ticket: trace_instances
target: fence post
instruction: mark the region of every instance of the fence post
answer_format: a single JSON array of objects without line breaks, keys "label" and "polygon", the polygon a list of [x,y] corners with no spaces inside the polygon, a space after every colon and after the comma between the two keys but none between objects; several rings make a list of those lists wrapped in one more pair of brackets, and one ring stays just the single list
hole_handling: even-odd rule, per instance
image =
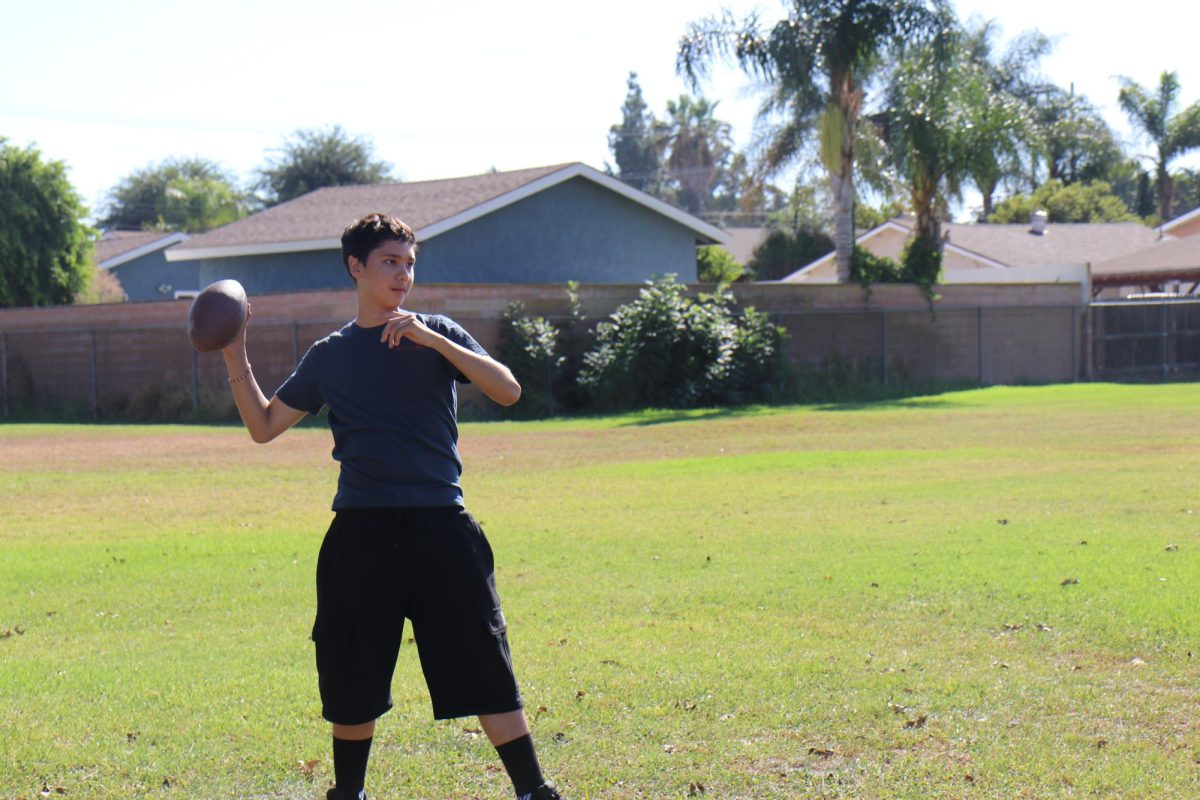
[{"label": "fence post", "polygon": [[93,418],[97,420],[99,415],[98,404],[98,366],[97,343],[97,337],[95,329],[91,329],[91,334],[91,397]]},{"label": "fence post", "polygon": [[6,419],[10,414],[9,405],[8,355],[7,338],[7,331],[0,334],[0,376],[2,376],[3,394],[3,415]]},{"label": "fence post", "polygon": [[889,385],[889,350],[888,327],[888,313],[885,309],[880,312],[881,318],[882,378],[882,382],[885,387]]},{"label": "fence post", "polygon": [[1077,306],[1071,306],[1071,323],[1070,327],[1071,345],[1071,378],[1072,382],[1078,382],[1079,378],[1079,368],[1078,347],[1080,335],[1080,327],[1078,322],[1079,316]]},{"label": "fence post", "polygon": [[984,327],[983,320],[984,310],[983,306],[979,306],[977,310],[977,344],[978,382],[980,386],[984,386]]},{"label": "fence post", "polygon": [[193,410],[198,409],[199,401],[198,396],[199,392],[198,379],[198,352],[194,347],[191,348],[192,370],[192,388]]},{"label": "fence post", "polygon": [[292,328],[292,347],[293,353],[292,362],[293,366],[299,364],[299,346],[298,323],[294,321]]}]

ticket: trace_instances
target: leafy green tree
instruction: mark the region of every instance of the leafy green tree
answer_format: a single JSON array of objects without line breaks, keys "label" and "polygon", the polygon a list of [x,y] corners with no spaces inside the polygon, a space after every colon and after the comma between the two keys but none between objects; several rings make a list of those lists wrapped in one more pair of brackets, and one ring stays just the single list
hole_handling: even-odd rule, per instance
[{"label": "leafy green tree", "polygon": [[655,117],[646,104],[635,72],[630,72],[627,81],[627,93],[622,110],[622,122],[610,128],[608,142],[616,164],[616,178],[634,188],[657,196],[661,179],[660,149],[657,140]]},{"label": "leafy green tree", "polygon": [[770,97],[764,102],[760,115],[764,120],[783,112],[786,120],[769,132],[763,159],[765,173],[794,162],[804,148],[806,134],[815,131],[819,134],[821,161],[829,177],[834,203],[835,235],[839,280],[849,280],[853,242],[854,179],[858,134],[864,105],[866,83],[883,53],[936,34],[952,16],[945,0],[790,0],[787,18],[768,28],[760,26],[757,14],[739,22],[726,10],[719,19],[711,17],[691,24],[680,43],[676,67],[696,86],[714,58],[732,56],[746,73],[771,85]]},{"label": "leafy green tree", "polygon": [[259,169],[257,189],[263,192],[264,203],[269,206],[284,202],[317,189],[332,186],[373,184],[393,181],[391,166],[385,162],[374,160],[374,145],[364,138],[351,136],[336,125],[326,130],[317,129],[299,130],[286,140],[275,156]]},{"label": "leafy green tree", "polygon": [[1179,170],[1172,176],[1175,183],[1174,210],[1175,216],[1179,216],[1200,207],[1200,170],[1185,168]]},{"label": "leafy green tree", "polygon": [[743,277],[745,273],[745,268],[725,248],[718,245],[710,245],[697,248],[697,268],[698,280],[703,283],[714,283],[720,285],[732,283]]},{"label": "leafy green tree", "polygon": [[1047,212],[1049,222],[1059,223],[1139,222],[1138,217],[1131,212],[1122,199],[1114,194],[1110,185],[1104,182],[1080,183],[1065,184],[1058,180],[1050,180],[1030,194],[1017,194],[1000,202],[988,221],[993,223],[1028,224],[1034,211],[1043,210]]},{"label": "leafy green tree", "polygon": [[1156,91],[1148,90],[1128,78],[1121,78],[1122,87],[1118,96],[1119,103],[1133,124],[1152,144],[1155,150],[1151,159],[1154,165],[1159,220],[1171,220],[1174,181],[1169,169],[1171,162],[1187,152],[1200,148],[1200,101],[1185,108],[1178,108],[1180,88],[1177,72],[1162,72]]},{"label": "leafy green tree", "polygon": [[19,149],[0,136],[0,238],[0,307],[37,306],[68,303],[87,285],[93,252],[92,232],[83,222],[86,210],[67,177],[63,161],[45,161],[34,145]]},{"label": "leafy green tree", "polygon": [[820,230],[802,227],[794,230],[777,229],[770,232],[755,249],[747,268],[756,280],[779,280],[835,250],[833,239]]},{"label": "leafy green tree", "polygon": [[246,215],[249,211],[246,197],[235,188],[233,178],[214,162],[200,158],[169,159],[136,171],[122,179],[108,194],[105,212],[98,224],[102,229],[156,229],[200,233],[236,220]]},{"label": "leafy green tree", "polygon": [[1058,180],[1065,184],[1096,181],[1112,181],[1122,169],[1126,161],[1115,133],[1097,109],[1084,97],[1055,86],[1047,86],[1039,94],[1031,107],[1033,123],[1041,144],[1027,168],[1027,181],[1031,190],[1048,180]]}]

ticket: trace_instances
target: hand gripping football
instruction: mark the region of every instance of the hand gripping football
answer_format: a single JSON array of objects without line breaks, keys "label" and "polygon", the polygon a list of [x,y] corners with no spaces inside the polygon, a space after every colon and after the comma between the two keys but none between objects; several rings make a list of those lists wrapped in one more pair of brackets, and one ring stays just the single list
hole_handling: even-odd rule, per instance
[{"label": "hand gripping football", "polygon": [[236,280],[228,279],[215,282],[207,287],[194,299],[189,312],[188,336],[193,346],[200,352],[218,351],[229,345],[241,331],[247,320],[247,298],[243,286]]}]

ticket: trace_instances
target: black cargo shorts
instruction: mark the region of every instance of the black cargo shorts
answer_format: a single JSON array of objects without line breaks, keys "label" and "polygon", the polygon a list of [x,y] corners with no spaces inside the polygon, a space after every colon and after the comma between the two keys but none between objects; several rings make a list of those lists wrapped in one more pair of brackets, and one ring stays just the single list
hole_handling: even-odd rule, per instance
[{"label": "black cargo shorts", "polygon": [[374,720],[392,707],[391,683],[407,617],[410,621],[436,719],[514,711],[524,705],[513,672],[504,618],[495,585],[493,553],[482,529],[464,507],[450,507],[345,509],[337,512],[321,547],[317,567],[317,609],[313,632],[323,716],[332,723],[352,725]]}]

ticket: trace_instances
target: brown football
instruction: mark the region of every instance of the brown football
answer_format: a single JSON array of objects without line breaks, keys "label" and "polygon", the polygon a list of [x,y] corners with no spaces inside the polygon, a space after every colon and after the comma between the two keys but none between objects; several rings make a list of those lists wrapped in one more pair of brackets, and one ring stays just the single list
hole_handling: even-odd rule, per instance
[{"label": "brown football", "polygon": [[202,352],[210,352],[223,349],[235,339],[247,321],[247,298],[243,286],[237,281],[230,278],[213,283],[200,292],[194,300],[189,311],[188,335],[193,347]]}]

